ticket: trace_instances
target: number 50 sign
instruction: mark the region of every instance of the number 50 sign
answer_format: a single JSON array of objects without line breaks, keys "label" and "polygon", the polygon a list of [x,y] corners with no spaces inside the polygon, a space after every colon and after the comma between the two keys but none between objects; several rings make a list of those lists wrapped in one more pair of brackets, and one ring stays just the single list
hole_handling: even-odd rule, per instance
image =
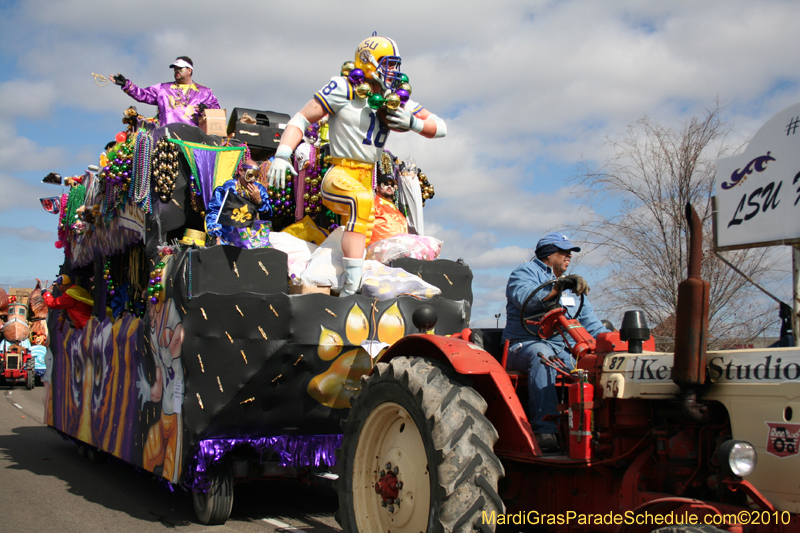
[{"label": "number 50 sign", "polygon": [[760,128],[741,155],[718,159],[715,188],[715,211],[714,215],[715,243],[717,250],[725,250],[758,246],[800,243],[800,103],[785,109],[774,116]]}]

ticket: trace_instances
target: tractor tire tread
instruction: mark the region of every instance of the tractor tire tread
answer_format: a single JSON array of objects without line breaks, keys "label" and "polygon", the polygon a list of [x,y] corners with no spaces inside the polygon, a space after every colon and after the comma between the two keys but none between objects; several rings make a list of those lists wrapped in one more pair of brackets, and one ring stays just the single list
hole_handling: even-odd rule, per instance
[{"label": "tractor tire tread", "polygon": [[[435,516],[428,529],[433,533],[467,533],[475,530],[492,531],[493,527],[482,524],[481,513],[505,513],[505,507],[497,492],[498,481],[504,474],[504,468],[493,450],[499,434],[484,414],[488,405],[480,395],[440,363],[417,357],[395,357],[387,363],[379,363],[370,377],[364,381],[359,396],[363,399],[374,393],[369,391],[387,381],[399,382],[410,392],[424,416],[427,427],[418,427],[421,433],[429,432],[433,442],[438,488],[432,487],[431,511]],[[345,433],[344,442],[336,458],[344,468],[351,468],[352,454],[345,451],[350,445],[354,450],[358,431],[370,413],[354,408],[342,425]],[[342,508],[352,500],[341,474],[336,486],[341,502],[336,518],[346,533],[354,533],[356,529],[352,509]]]}]

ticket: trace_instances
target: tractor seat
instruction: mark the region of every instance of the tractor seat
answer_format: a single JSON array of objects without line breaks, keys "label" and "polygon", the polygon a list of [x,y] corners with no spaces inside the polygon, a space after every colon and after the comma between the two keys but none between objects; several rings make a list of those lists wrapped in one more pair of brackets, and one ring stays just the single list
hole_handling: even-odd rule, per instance
[{"label": "tractor seat", "polygon": [[502,352],[502,356],[500,361],[501,365],[506,371],[515,390],[517,389],[520,381],[525,382],[527,381],[527,374],[516,370],[507,370],[507,363],[509,344],[511,343],[507,340],[503,343]]}]

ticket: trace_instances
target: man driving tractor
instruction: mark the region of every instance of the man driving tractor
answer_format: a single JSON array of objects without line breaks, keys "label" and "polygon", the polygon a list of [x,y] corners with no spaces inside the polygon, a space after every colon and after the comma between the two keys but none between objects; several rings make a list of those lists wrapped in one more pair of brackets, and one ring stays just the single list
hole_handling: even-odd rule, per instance
[{"label": "man driving tractor", "polygon": [[[528,377],[529,403],[528,417],[542,451],[555,451],[559,449],[556,421],[545,420],[545,416],[557,414],[557,402],[555,384],[556,370],[541,363],[540,353],[545,357],[557,356],[571,369],[575,369],[575,362],[561,335],[557,333],[547,338],[532,334],[523,327],[520,315],[528,316],[542,314],[559,304],[568,310],[570,315],[577,319],[593,337],[608,330],[595,314],[586,296],[590,289],[584,279],[577,275],[564,276],[568,268],[573,252],[579,252],[580,248],[572,244],[567,237],[557,232],[550,232],[537,243],[534,258],[516,268],[509,277],[506,291],[507,303],[506,311],[507,319],[502,340],[509,340],[508,369],[526,373]],[[538,287],[537,295],[529,298]],[[527,300],[527,307],[522,309]],[[543,287],[549,281],[553,282]]]}]

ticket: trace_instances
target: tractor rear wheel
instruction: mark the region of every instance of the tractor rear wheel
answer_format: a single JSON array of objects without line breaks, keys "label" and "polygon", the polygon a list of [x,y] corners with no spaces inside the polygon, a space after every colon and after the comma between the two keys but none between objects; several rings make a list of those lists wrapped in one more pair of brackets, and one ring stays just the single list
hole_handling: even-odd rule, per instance
[{"label": "tractor rear wheel", "polygon": [[35,378],[34,374],[32,370],[28,370],[26,378],[26,390],[30,390],[34,389],[35,385]]},{"label": "tractor rear wheel", "polygon": [[211,485],[207,492],[192,492],[193,506],[198,519],[202,524],[213,525],[224,524],[230,516],[233,502],[233,474],[230,462],[227,458],[223,458],[220,462],[209,467],[208,474],[211,480]]},{"label": "tractor rear wheel", "polygon": [[504,474],[504,468],[492,449],[499,435],[484,414],[488,404],[473,388],[458,383],[448,370],[422,358],[398,357],[387,363],[379,363],[370,378],[362,378],[362,388],[359,394],[351,399],[349,418],[343,422],[344,434],[341,449],[337,452],[340,476],[336,486],[339,498],[337,518],[345,533],[370,532],[393,533],[494,531],[494,525],[482,522],[482,514],[504,513],[505,507],[497,492],[498,481]]}]

